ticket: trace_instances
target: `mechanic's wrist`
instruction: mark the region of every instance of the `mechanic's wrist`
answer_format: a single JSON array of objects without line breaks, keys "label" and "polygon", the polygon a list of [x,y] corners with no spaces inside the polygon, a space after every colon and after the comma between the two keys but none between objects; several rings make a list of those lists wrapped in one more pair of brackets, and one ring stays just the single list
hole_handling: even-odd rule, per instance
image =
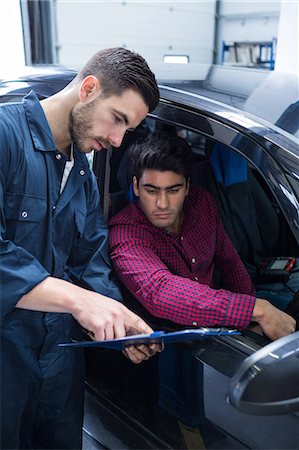
[{"label": "mechanic's wrist", "polygon": [[85,296],[84,295],[84,291],[86,290],[70,283],[69,282],[67,288],[64,292],[64,295],[63,300],[65,307],[69,313],[73,315],[74,317],[78,317],[82,312],[86,306],[86,301],[84,301]]}]

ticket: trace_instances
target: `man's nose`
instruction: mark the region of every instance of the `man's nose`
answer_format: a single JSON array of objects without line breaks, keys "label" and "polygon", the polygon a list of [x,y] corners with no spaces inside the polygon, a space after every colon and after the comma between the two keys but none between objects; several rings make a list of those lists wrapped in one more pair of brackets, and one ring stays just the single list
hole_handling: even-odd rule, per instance
[{"label": "man's nose", "polygon": [[123,131],[119,131],[109,134],[109,140],[110,144],[114,147],[120,147],[121,144],[123,140],[125,133],[126,130],[121,130]]},{"label": "man's nose", "polygon": [[158,195],[157,200],[157,207],[161,209],[167,209],[169,205],[168,197],[166,192],[161,191]]}]

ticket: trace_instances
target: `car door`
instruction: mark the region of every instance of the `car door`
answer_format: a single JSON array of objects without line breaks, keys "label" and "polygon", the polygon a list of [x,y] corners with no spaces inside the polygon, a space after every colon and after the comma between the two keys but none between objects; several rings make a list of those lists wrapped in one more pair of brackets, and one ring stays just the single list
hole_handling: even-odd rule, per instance
[{"label": "car door", "polygon": [[[280,135],[277,130],[272,130],[256,119],[244,116],[241,112],[224,110],[218,105],[214,104],[209,113],[205,110],[192,111],[176,104],[170,106],[162,104],[156,111],[156,119],[165,120],[187,134],[191,131],[212,140],[225,152],[231,149],[243,157],[262,180],[265,189],[275,203],[279,225],[278,241],[281,241],[281,248],[276,243],[276,251],[298,255],[298,147],[292,136]],[[202,364],[204,416],[243,444],[251,448],[296,448],[299,444],[299,426],[298,417],[293,413],[277,417],[257,417],[241,414],[226,402],[225,394],[229,381],[244,358],[257,350],[267,343],[266,339],[253,333],[244,333],[240,336],[219,337],[202,342],[199,348],[192,349],[192,354],[198,364]],[[177,103],[178,93],[174,93],[172,97]]]}]

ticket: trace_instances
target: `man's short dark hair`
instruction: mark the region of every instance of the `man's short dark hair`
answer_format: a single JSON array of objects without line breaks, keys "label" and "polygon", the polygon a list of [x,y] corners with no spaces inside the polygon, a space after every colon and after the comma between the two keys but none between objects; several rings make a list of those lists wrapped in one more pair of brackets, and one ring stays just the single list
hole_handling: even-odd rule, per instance
[{"label": "man's short dark hair", "polygon": [[187,141],[175,134],[155,133],[147,136],[146,139],[141,142],[136,141],[129,149],[129,154],[131,161],[133,174],[139,180],[145,170],[149,169],[161,171],[171,171],[184,176],[187,180],[190,178],[192,163],[192,151],[190,146]]},{"label": "man's short dark hair", "polygon": [[77,75],[76,80],[81,81],[89,75],[93,75],[97,77],[101,83],[102,90],[102,94],[107,97],[111,95],[121,95],[126,89],[132,89],[140,94],[148,107],[149,111],[153,111],[157,105],[159,100],[159,92],[155,76],[142,56],[137,53],[121,47],[102,49],[91,57]]}]

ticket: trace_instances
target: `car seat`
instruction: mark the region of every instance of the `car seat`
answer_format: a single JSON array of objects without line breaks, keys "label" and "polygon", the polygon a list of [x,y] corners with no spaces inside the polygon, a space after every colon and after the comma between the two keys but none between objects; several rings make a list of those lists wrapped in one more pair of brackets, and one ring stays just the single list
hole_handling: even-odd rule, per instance
[{"label": "car seat", "polygon": [[[251,170],[245,158],[222,144],[217,143],[207,148],[209,159],[199,165],[195,165],[191,182],[204,186],[214,197],[217,203],[224,226],[231,240],[238,252],[249,273],[256,288],[258,297],[265,298],[279,308],[285,310],[293,298],[295,293],[299,288],[299,273],[294,270],[287,282],[270,282],[260,276],[257,270],[260,260],[265,257],[272,255],[273,250],[279,237],[280,222],[277,210]],[[218,286],[221,287],[221,276],[216,277]],[[203,177],[203,168],[205,172]]]}]

